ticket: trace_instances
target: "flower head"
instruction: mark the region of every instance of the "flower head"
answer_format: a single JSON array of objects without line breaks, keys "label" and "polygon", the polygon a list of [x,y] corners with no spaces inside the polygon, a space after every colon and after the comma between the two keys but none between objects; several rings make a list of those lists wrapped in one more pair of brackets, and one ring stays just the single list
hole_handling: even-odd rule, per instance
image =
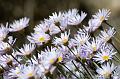
[{"label": "flower head", "polygon": [[53,42],[53,44],[58,45],[66,45],[67,44],[69,40],[70,30],[69,30],[68,34],[67,32],[63,33],[62,32],[60,38],[56,37],[55,38]]},{"label": "flower head", "polygon": [[43,44],[48,42],[50,40],[50,36],[48,34],[42,33],[32,33],[30,37],[29,35],[27,38],[31,43],[36,43],[38,45],[43,45]]},{"label": "flower head", "polygon": [[87,15],[87,14],[82,11],[81,10],[81,15],[78,14],[78,10],[76,9],[72,9],[70,10],[63,15],[67,18],[67,21],[68,25],[76,25],[80,24]]},{"label": "flower head", "polygon": [[12,32],[20,31],[21,30],[28,26],[29,20],[29,18],[25,17],[23,18],[22,18],[18,20],[16,20],[11,24],[10,25],[9,31]]},{"label": "flower head", "polygon": [[108,63],[104,65],[102,65],[102,67],[97,69],[96,72],[104,78],[110,78],[110,77],[115,69],[116,68],[113,63],[111,65]]},{"label": "flower head", "polygon": [[107,42],[113,37],[116,32],[114,28],[111,28],[107,29],[103,31],[102,30],[100,35],[99,36],[101,40],[102,38],[102,41],[106,43]]},{"label": "flower head", "polygon": [[[36,46],[35,45],[30,43],[31,44],[24,44],[22,49],[21,47],[18,52],[17,50],[17,55],[23,55],[21,56],[31,57],[31,55],[35,49]],[[19,51],[20,51],[20,52],[19,53]]]},{"label": "flower head", "polygon": [[93,18],[98,19],[102,22],[102,21],[107,20],[108,20],[108,18],[110,14],[111,13],[109,9],[104,9],[100,10],[99,8],[99,10],[94,16],[93,14]]},{"label": "flower head", "polygon": [[8,24],[7,22],[5,27],[2,23],[0,29],[0,41],[3,41],[6,37],[9,32],[8,28]]}]

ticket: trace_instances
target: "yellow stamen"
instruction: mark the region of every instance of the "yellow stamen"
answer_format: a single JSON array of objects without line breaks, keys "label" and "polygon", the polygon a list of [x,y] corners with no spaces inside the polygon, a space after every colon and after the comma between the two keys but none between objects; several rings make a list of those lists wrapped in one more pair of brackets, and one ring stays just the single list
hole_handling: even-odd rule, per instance
[{"label": "yellow stamen", "polygon": [[92,44],[93,51],[96,51],[97,50],[97,46],[94,44]]},{"label": "yellow stamen", "polygon": [[109,60],[109,56],[103,56],[103,58],[102,56],[103,60],[108,61]]},{"label": "yellow stamen", "polygon": [[26,75],[30,77],[33,76],[33,73],[31,72]]},{"label": "yellow stamen", "polygon": [[50,59],[50,63],[53,64],[54,63],[54,59]]},{"label": "yellow stamen", "polygon": [[103,21],[105,19],[104,16],[101,16],[100,19],[100,21]]},{"label": "yellow stamen", "polygon": [[38,42],[44,42],[45,41],[45,37],[41,36],[41,38],[40,36],[38,40],[40,41]]},{"label": "yellow stamen", "polygon": [[68,38],[63,38],[62,43],[63,41],[63,45],[64,44],[68,42]]},{"label": "yellow stamen", "polygon": [[60,62],[64,59],[62,57],[58,57],[58,62]]}]

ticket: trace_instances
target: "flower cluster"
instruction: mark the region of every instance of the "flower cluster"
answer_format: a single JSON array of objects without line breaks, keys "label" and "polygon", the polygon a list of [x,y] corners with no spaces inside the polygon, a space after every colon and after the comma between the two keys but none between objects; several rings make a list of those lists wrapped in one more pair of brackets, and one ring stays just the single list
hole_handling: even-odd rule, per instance
[{"label": "flower cluster", "polygon": [[[49,18],[45,19],[35,26],[32,33],[25,38],[27,42],[21,47],[17,46],[16,44],[16,40],[20,41],[17,37],[11,36],[17,33],[18,35],[21,31],[23,34],[25,28],[29,26],[29,18],[25,17],[18,20],[16,20],[8,25],[8,23],[7,22],[5,27],[2,23],[0,29],[0,74],[2,74],[5,79],[107,79],[119,79],[120,75],[115,75],[119,73],[115,70],[120,68],[116,66],[115,65],[113,61],[118,62],[119,59],[116,54],[118,52],[114,45],[114,43],[112,40],[116,32],[115,28],[108,25],[107,21],[110,14],[110,10],[104,9],[100,10],[94,14],[88,22],[88,25],[84,25],[82,26],[81,22],[84,20],[87,15],[88,14],[82,11],[80,12],[76,9],[69,9],[68,11],[62,12],[56,12],[49,16]],[[73,34],[71,28],[77,31]],[[105,23],[106,24],[106,28],[101,24]]]}]

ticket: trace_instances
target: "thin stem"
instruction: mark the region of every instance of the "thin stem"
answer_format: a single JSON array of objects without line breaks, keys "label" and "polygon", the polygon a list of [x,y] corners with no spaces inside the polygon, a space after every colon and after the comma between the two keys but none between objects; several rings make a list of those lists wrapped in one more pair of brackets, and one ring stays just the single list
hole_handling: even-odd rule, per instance
[{"label": "thin stem", "polygon": [[116,49],[114,50],[117,50],[118,53],[119,51],[111,41],[112,46]]},{"label": "thin stem", "polygon": [[83,72],[82,73],[74,62],[73,60],[72,62],[75,67],[76,67],[77,71],[81,73],[85,76]]},{"label": "thin stem", "polygon": [[74,74],[66,65],[62,64],[60,65],[62,65],[68,70],[78,79],[80,78]]},{"label": "thin stem", "polygon": [[111,27],[114,27],[107,22],[107,21],[104,21],[104,23]]},{"label": "thin stem", "polygon": [[89,72],[89,71],[81,61],[72,51],[69,47],[70,46],[67,46],[68,48],[71,52],[79,61],[81,65],[82,65],[89,75],[90,75],[91,79],[93,79],[91,72]]},{"label": "thin stem", "polygon": [[0,65],[3,69],[3,70],[7,71],[1,64]]},{"label": "thin stem", "polygon": [[21,65],[21,61],[20,63],[11,53],[10,55]]}]

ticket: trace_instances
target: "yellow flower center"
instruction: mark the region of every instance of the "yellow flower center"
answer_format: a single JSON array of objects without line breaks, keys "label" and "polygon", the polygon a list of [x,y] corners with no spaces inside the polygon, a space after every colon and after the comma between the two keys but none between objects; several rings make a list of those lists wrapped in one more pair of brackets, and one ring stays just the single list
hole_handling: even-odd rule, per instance
[{"label": "yellow flower center", "polygon": [[54,63],[54,59],[50,59],[50,63],[53,64]]},{"label": "yellow flower center", "polygon": [[80,40],[80,44],[83,45],[85,42],[85,40]]},{"label": "yellow flower center", "polygon": [[45,37],[43,36],[42,36],[38,38],[39,42],[44,42],[45,41]]},{"label": "yellow flower center", "polygon": [[105,19],[104,16],[101,16],[100,19],[100,21],[103,21]]},{"label": "yellow flower center", "polygon": [[103,56],[103,58],[102,56],[103,60],[108,61],[109,57],[110,56]]},{"label": "yellow flower center", "polygon": [[109,78],[111,73],[107,71],[106,70],[103,74],[103,75],[105,78]]},{"label": "yellow flower center", "polygon": [[92,48],[94,52],[95,51],[97,50],[97,46],[94,44],[92,44]]},{"label": "yellow flower center", "polygon": [[62,57],[58,57],[58,62],[60,62],[64,59]]},{"label": "yellow flower center", "polygon": [[63,38],[62,43],[63,41],[63,44],[67,43],[68,39],[69,38]]},{"label": "yellow flower center", "polygon": [[27,76],[32,77],[33,75],[33,73],[31,72],[27,74]]}]

